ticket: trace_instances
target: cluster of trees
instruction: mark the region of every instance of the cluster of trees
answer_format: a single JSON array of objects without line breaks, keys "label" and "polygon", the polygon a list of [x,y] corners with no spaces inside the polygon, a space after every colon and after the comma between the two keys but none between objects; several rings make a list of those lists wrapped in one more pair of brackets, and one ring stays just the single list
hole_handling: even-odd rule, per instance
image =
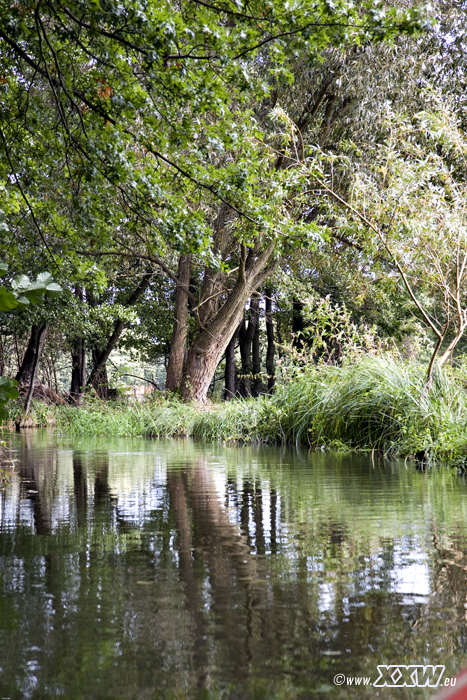
[{"label": "cluster of trees", "polygon": [[464,4],[438,1],[433,8],[409,9],[395,1],[354,5],[353,1],[271,0],[150,0],[100,1],[20,0],[13,4],[0,0],[0,207],[6,213],[9,230],[1,233],[0,257],[9,267],[0,271],[6,286],[20,273],[34,277],[48,269],[63,292],[17,314],[1,308],[0,373],[15,374],[20,384],[29,385],[38,356],[51,383],[59,359],[66,355],[71,366],[70,400],[79,403],[85,386],[93,386],[102,398],[110,396],[106,363],[116,347],[137,352],[146,361],[166,361],[166,389],[203,402],[221,364],[225,379],[224,398],[273,390],[277,344],[300,343],[304,297],[330,297],[378,328],[378,333],[402,340],[419,323],[426,326],[435,343],[430,369],[448,358],[467,325],[463,285],[466,273],[464,91]]}]

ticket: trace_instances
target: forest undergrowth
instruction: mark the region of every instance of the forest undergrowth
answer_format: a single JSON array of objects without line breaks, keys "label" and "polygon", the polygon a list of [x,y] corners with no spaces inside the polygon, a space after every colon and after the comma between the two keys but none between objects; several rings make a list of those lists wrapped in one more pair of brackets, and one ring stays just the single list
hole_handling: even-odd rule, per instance
[{"label": "forest undergrowth", "polygon": [[[304,444],[315,448],[345,450],[374,450],[386,455],[401,457],[415,455],[422,459],[455,462],[462,466],[467,459],[467,374],[459,368],[436,373],[430,392],[425,385],[425,369],[421,365],[399,361],[391,357],[364,357],[355,362],[340,366],[318,365],[297,373],[290,381],[277,387],[275,395],[236,400],[202,407],[159,394],[144,403],[104,403],[91,396],[81,407],[49,406],[34,401],[29,419],[31,424],[43,426],[53,424],[57,433],[70,435],[124,437],[188,437],[208,441],[283,444]],[[13,418],[15,409],[12,405],[9,414]]]}]

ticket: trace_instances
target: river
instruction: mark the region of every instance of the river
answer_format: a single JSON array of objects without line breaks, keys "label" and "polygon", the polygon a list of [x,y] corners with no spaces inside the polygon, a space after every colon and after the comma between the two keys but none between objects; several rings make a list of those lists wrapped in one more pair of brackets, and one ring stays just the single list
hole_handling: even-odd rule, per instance
[{"label": "river", "polygon": [[435,688],[373,686],[381,674],[377,666],[444,666],[441,685],[467,664],[467,483],[463,476],[441,467],[419,472],[413,462],[387,461],[375,455],[338,454],[269,447],[228,447],[194,442],[66,438],[35,429],[6,440],[17,463],[11,483],[0,492],[0,697],[11,700],[61,698],[76,700],[230,699],[261,700],[345,698],[430,698]]}]

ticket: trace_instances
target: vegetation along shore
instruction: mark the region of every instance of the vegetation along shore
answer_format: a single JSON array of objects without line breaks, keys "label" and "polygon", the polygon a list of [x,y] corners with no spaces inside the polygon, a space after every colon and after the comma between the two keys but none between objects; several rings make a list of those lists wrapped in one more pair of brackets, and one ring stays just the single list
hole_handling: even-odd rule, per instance
[{"label": "vegetation along shore", "polygon": [[54,424],[58,432],[106,435],[191,436],[202,439],[300,443],[318,448],[361,449],[461,463],[466,450],[467,208],[467,121],[465,103],[465,8],[456,3],[326,2],[267,0],[217,3],[125,0],[123,4],[32,2],[3,4],[0,14],[0,410],[6,426]]},{"label": "vegetation along shore", "polygon": [[[34,400],[30,418],[31,424],[43,426],[52,425],[58,433],[72,435],[126,437],[189,437],[210,441],[235,442],[260,442],[274,444],[300,444],[323,449],[354,450],[374,450],[387,456],[414,456],[420,461],[447,461],[462,467],[467,449],[467,376],[459,371],[436,375],[432,388],[427,393],[425,373],[421,367],[383,357],[363,357],[359,361],[342,367],[321,366],[280,387],[273,395],[201,406],[158,394],[143,403],[105,403],[94,398],[78,409],[70,406],[48,406]],[[16,410],[12,403],[10,413],[12,419]]]}]

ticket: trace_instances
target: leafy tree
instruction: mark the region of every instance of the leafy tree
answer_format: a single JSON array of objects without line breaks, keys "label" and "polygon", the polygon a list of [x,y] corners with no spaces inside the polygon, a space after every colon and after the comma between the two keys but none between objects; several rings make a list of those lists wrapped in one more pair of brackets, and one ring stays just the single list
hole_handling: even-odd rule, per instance
[{"label": "leafy tree", "polygon": [[[0,312],[10,312],[14,310],[19,311],[23,310],[31,304],[33,305],[39,303],[46,294],[53,298],[58,295],[62,291],[60,286],[55,283],[50,273],[46,272],[38,275],[36,280],[32,281],[25,275],[20,275],[12,280],[10,289],[4,284],[0,286]],[[4,407],[8,400],[18,398],[19,394],[17,387],[18,382],[7,377],[0,376],[0,419],[5,416]],[[4,263],[0,263],[0,275],[5,276],[8,271],[8,267]],[[0,230],[6,233],[7,229],[5,223],[0,221]]]},{"label": "leafy tree", "polygon": [[[253,105],[268,113],[274,87],[291,79],[298,54],[313,63],[329,45],[358,44],[417,30],[417,12],[401,12],[372,2],[357,9],[350,0],[333,3],[302,0],[291,6],[278,0],[212,4],[191,0],[179,5],[169,2],[86,3],[76,0],[66,3],[29,1],[13,4],[0,2],[0,35],[1,43],[0,146],[2,153],[0,180],[15,182],[15,194],[5,190],[4,206],[19,236],[11,255],[19,256],[23,247],[37,247],[71,283],[81,274],[83,254],[101,263],[103,256],[143,260],[154,270],[157,266],[176,283],[191,303],[197,328],[191,340],[182,387],[185,396],[203,400],[217,365],[242,316],[246,299],[276,269],[279,259],[295,247],[308,244],[320,236],[316,226],[302,222],[302,212],[288,206],[290,197],[300,186],[300,178],[264,145],[267,140],[277,141],[273,121],[268,135]],[[173,258],[195,254],[194,267],[201,283],[193,292],[180,281]]]},{"label": "leafy tree", "polygon": [[388,134],[385,142],[371,150],[371,158],[358,168],[358,156],[335,162],[336,167],[343,164],[345,170],[351,169],[349,188],[345,195],[338,192],[326,176],[315,174],[317,186],[329,195],[345,213],[345,219],[340,219],[340,229],[374,250],[374,256],[384,260],[390,273],[398,275],[418,317],[435,336],[436,341],[427,372],[427,384],[431,385],[434,367],[445,365],[467,328],[467,240],[466,211],[467,143],[456,113],[437,100],[437,111],[423,112],[405,120],[390,113],[387,124]]}]

